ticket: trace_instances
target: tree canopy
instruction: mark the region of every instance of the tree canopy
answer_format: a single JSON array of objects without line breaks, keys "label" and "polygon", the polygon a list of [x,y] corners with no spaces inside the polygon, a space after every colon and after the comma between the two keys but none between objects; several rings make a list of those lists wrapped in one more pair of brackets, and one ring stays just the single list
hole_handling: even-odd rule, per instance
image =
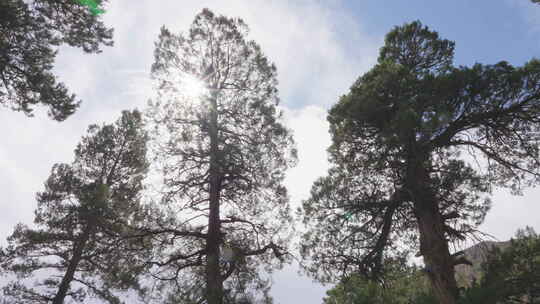
[{"label": "tree canopy", "polygon": [[[321,281],[330,281],[355,270],[375,279],[383,273],[383,259],[410,249],[422,255],[440,303],[454,303],[458,293],[453,266],[468,262],[458,255],[449,253],[449,242],[462,240],[476,232],[490,206],[489,195],[493,186],[509,187],[516,193],[540,181],[538,137],[540,124],[540,61],[533,59],[521,67],[514,67],[504,61],[493,65],[476,64],[472,67],[453,67],[454,42],[439,38],[437,33],[416,21],[393,29],[387,36],[376,65],[356,81],[350,89],[328,113],[333,144],[329,149],[332,166],[327,176],[315,181],[309,199],[303,203],[304,221],[310,229],[303,237],[302,254],[314,261],[306,270]],[[480,165],[475,167],[462,155],[467,151]]]},{"label": "tree canopy", "polygon": [[1,0],[0,8],[0,104],[16,111],[21,111],[28,115],[32,115],[33,105],[40,104],[49,107],[49,115],[53,120],[62,121],[75,112],[80,103],[68,90],[63,83],[58,83],[52,71],[58,47],[64,45],[81,48],[87,53],[98,53],[102,45],[108,46],[112,45],[112,30],[105,27],[99,16],[94,14],[85,6],[73,0]]}]

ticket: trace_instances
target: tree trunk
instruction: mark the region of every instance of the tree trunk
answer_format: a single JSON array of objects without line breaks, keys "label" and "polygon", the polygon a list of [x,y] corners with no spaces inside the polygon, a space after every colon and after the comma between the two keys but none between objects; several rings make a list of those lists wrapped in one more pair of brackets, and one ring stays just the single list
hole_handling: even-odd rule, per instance
[{"label": "tree trunk", "polygon": [[69,264],[60,284],[57,292],[51,304],[63,304],[71,283],[73,279],[78,265],[80,261],[86,244],[89,239],[92,229],[90,224],[88,224],[83,231],[81,235],[74,245],[73,254],[69,262]]},{"label": "tree trunk", "polygon": [[211,151],[210,156],[210,167],[209,174],[210,182],[209,189],[210,193],[208,233],[206,248],[207,261],[206,266],[207,300],[207,304],[222,304],[223,291],[222,280],[219,265],[220,224],[219,206],[220,182],[219,157],[217,123],[217,103],[215,90],[211,90],[212,97],[210,101],[210,120],[209,124],[210,146]]},{"label": "tree trunk", "polygon": [[429,187],[430,183],[429,175],[424,159],[417,159],[410,164],[408,175],[408,190],[411,191],[411,195],[414,202],[414,209],[417,220],[420,237],[420,251],[424,258],[425,267],[436,297],[441,304],[456,304],[458,293],[457,283],[455,279],[453,259],[450,254],[447,240],[444,233],[444,220],[440,212],[438,203],[433,192]]},{"label": "tree trunk", "polygon": [[449,252],[448,244],[444,236],[442,221],[436,205],[435,208],[428,208],[417,206],[416,209],[420,235],[420,245],[427,273],[432,285],[434,291],[441,304],[455,304],[458,294],[457,284],[455,278],[453,260]]}]

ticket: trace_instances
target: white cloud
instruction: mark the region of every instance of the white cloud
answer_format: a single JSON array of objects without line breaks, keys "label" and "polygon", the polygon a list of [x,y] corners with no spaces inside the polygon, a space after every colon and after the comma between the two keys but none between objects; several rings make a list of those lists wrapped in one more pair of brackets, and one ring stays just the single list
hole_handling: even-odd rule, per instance
[{"label": "white cloud", "polygon": [[317,106],[307,106],[299,110],[285,110],[285,117],[286,125],[293,130],[294,137],[297,145],[299,162],[297,166],[289,170],[285,183],[290,192],[293,209],[300,206],[301,200],[307,199],[313,182],[319,177],[325,175],[328,169],[328,165],[326,149],[330,146],[330,135],[328,131],[328,123],[326,120],[327,111],[321,107]]},{"label": "white cloud", "polygon": [[502,241],[507,240],[514,236],[517,229],[522,228],[526,226],[530,226],[534,228],[536,232],[540,232],[540,223],[539,219],[540,209],[540,205],[537,204],[540,197],[540,188],[534,188],[525,190],[523,196],[512,196],[509,191],[505,189],[499,189],[494,192],[492,209],[487,214],[485,221],[480,228],[483,231],[492,235]]},{"label": "white cloud", "polygon": [[[291,200],[291,209],[294,210],[301,205],[301,201],[308,198],[312,183],[319,177],[325,175],[329,167],[326,151],[330,144],[330,136],[326,119],[327,110],[319,106],[311,105],[298,110],[284,109],[284,122],[293,132],[298,152],[299,161],[296,167],[289,169],[285,181]],[[298,275],[299,265],[295,261],[292,265],[274,273],[273,278],[274,283],[272,291],[273,296],[281,303],[319,303],[329,287],[314,282],[308,277]],[[294,255],[298,257],[298,253],[294,252],[299,240],[298,235],[289,243]],[[302,231],[302,227],[297,227],[298,231]]]},{"label": "white cloud", "polygon": [[[378,44],[382,43],[382,37],[373,38],[363,32],[362,26],[340,7],[338,2],[334,1],[327,5],[312,1],[265,1],[261,0],[249,1],[232,0],[227,2],[205,1],[194,2],[190,5],[183,2],[163,1],[158,4],[148,1],[129,4],[129,10],[120,2],[114,2],[106,18],[116,25],[116,47],[110,52],[115,61],[108,66],[111,70],[119,68],[134,67],[142,71],[148,71],[152,61],[153,43],[157,38],[160,26],[164,25],[174,32],[186,31],[196,13],[206,6],[218,14],[242,18],[249,26],[251,30],[250,38],[256,40],[270,59],[277,64],[280,84],[281,95],[285,103],[294,102],[295,107],[301,104],[321,104],[328,105],[334,103],[339,95],[343,94],[352,82],[357,77],[375,62]],[[351,50],[348,45],[354,45],[355,49]]]}]

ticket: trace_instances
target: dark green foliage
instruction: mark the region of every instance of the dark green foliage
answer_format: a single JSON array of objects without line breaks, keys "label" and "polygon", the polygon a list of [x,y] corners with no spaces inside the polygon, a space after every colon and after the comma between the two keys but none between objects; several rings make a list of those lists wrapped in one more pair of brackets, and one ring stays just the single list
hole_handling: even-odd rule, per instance
[{"label": "dark green foliage", "polygon": [[[517,231],[516,238],[511,240],[508,247],[493,246],[486,254],[487,259],[481,266],[482,278],[472,284],[471,288],[463,288],[458,303],[463,304],[488,304],[539,303],[540,297],[540,237],[530,228]],[[339,304],[382,303],[386,304],[409,303],[420,304],[439,303],[431,292],[425,270],[386,260],[384,265],[393,265],[386,269],[384,282],[370,281],[358,274],[353,274],[343,279],[333,288],[327,291],[327,296],[324,300],[324,304]]]},{"label": "dark green foliage", "polygon": [[533,229],[529,227],[523,230],[518,230],[516,238],[511,240],[510,246],[506,249],[502,251],[495,247],[490,253],[488,261],[482,265],[483,276],[479,282],[465,292],[464,296],[463,303],[484,303],[488,304],[493,303],[540,303],[540,236],[535,233]]},{"label": "dark green foliage", "polygon": [[[225,300],[241,294],[265,290],[269,282],[259,276],[261,266],[269,270],[280,265],[279,259],[284,257],[289,239],[286,233],[291,222],[287,193],[282,184],[286,169],[295,163],[296,156],[291,135],[279,120],[282,114],[278,107],[276,69],[254,41],[245,40],[249,29],[242,20],[218,16],[206,9],[197,15],[187,35],[172,33],[163,27],[156,46],[152,75],[159,85],[159,98],[150,106],[149,117],[155,124],[154,144],[157,164],[164,178],[163,208],[172,210],[156,217],[154,235],[161,260],[154,262],[158,270],[156,276],[164,281],[164,288],[173,290],[175,301],[196,301],[211,293],[208,303],[217,303],[225,294]],[[225,245],[233,247],[237,257],[230,263],[221,262],[219,248]],[[196,92],[192,90],[194,81],[203,90]]]},{"label": "dark green foliage", "polygon": [[409,266],[402,264],[385,271],[385,282],[380,282],[369,280],[359,274],[353,274],[341,280],[341,282],[327,292],[327,296],[323,300],[324,304],[407,304],[411,303],[418,304],[437,304],[438,302],[430,291],[429,282],[424,272],[415,266]]},{"label": "dark green foliage", "polygon": [[[490,206],[489,195],[493,185],[509,187],[516,193],[540,180],[538,141],[540,132],[540,61],[532,60],[521,67],[514,67],[505,62],[492,65],[477,64],[472,67],[454,67],[452,63],[454,43],[441,38],[418,21],[396,28],[388,34],[377,65],[357,80],[350,89],[328,113],[333,143],[329,150],[332,166],[327,176],[315,181],[310,198],[303,203],[304,219],[310,230],[303,236],[302,255],[314,261],[306,270],[321,281],[334,281],[342,275],[357,271],[374,278],[381,276],[383,259],[399,254],[402,248],[419,251],[428,267],[436,270],[429,274],[441,303],[453,303],[458,290],[453,275],[453,266],[464,261],[450,255],[448,242],[462,240],[476,232]],[[461,152],[468,152],[482,162],[483,168],[475,168],[462,160]]]},{"label": "dark green foliage", "polygon": [[93,125],[88,128],[88,135],[83,137],[75,152],[75,159],[72,164],[55,164],[45,186],[45,191],[37,193],[38,207],[35,213],[35,228],[19,224],[8,239],[9,245],[3,252],[0,266],[3,272],[16,275],[18,279],[4,288],[4,295],[13,303],[64,303],[64,298],[83,303],[88,296],[98,297],[107,303],[122,303],[113,291],[139,287],[137,275],[144,268],[144,254],[137,238],[123,239],[130,227],[139,221],[141,207],[139,203],[142,179],[146,171],[146,136],[142,128],[141,114],[137,111],[124,111],[121,118],[114,124],[101,126]]},{"label": "dark green foliage", "polygon": [[75,111],[79,104],[74,95],[70,94],[63,83],[58,83],[55,76],[51,72],[58,47],[64,44],[81,48],[88,53],[95,53],[100,52],[100,45],[112,45],[112,30],[105,27],[103,23],[84,6],[73,0],[1,0],[0,5],[0,104],[31,116],[33,105],[42,104],[49,108],[49,116],[54,119],[60,121],[65,119]]}]

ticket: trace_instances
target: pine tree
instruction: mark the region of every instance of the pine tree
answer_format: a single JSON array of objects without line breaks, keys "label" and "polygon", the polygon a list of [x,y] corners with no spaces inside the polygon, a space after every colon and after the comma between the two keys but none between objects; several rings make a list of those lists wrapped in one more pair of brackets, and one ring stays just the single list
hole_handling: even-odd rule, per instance
[{"label": "pine tree", "polygon": [[[164,233],[155,235],[164,249],[159,253],[168,258],[156,263],[162,279],[171,281],[178,286],[172,302],[181,303],[181,297],[193,298],[197,301],[204,297],[209,304],[223,303],[250,290],[266,290],[269,282],[259,276],[261,264],[270,271],[273,267],[273,257],[285,259],[288,236],[284,233],[290,225],[291,219],[286,190],[282,184],[285,170],[295,162],[296,156],[291,135],[279,120],[282,114],[278,107],[276,68],[263,54],[256,42],[245,40],[248,29],[243,20],[214,15],[209,9],[204,9],[195,19],[187,35],[172,33],[163,27],[156,46],[152,75],[159,84],[158,100],[151,105],[149,117],[155,124],[156,163],[160,164],[165,186],[163,201],[174,214],[159,216],[157,225]],[[227,260],[220,256],[220,247],[230,247],[228,255],[234,258]]]},{"label": "pine tree", "polygon": [[[333,143],[329,150],[332,166],[327,175],[315,182],[309,199],[303,203],[304,221],[310,228],[303,238],[302,255],[315,261],[307,270],[321,281],[335,280],[340,274],[358,271],[376,279],[383,271],[383,260],[405,249],[418,250],[423,259],[436,295],[441,304],[455,303],[459,291],[454,276],[454,265],[468,262],[457,254],[450,254],[448,243],[465,239],[476,232],[490,206],[489,194],[493,186],[509,187],[517,194],[526,186],[540,182],[538,137],[540,126],[540,60],[533,59],[521,67],[514,67],[505,62],[489,65],[477,64],[471,67],[453,67],[454,43],[441,38],[417,21],[396,28],[387,34],[376,65],[354,83],[349,92],[330,110],[328,115]],[[459,155],[466,151],[483,163],[476,168]]]},{"label": "pine tree", "polygon": [[88,8],[74,0],[1,0],[0,8],[0,105],[6,106],[16,111],[21,111],[31,116],[34,104],[43,104],[49,108],[49,116],[55,120],[62,121],[75,112],[80,102],[76,101],[74,94],[69,94],[68,90],[63,83],[57,83],[55,75],[51,72],[57,52],[56,47],[63,45],[81,48],[88,53],[99,53],[101,45],[112,46],[112,30],[106,28],[97,15],[93,14]]},{"label": "pine tree", "polygon": [[142,208],[139,202],[142,188],[141,181],[147,169],[146,154],[147,137],[142,128],[142,115],[136,111],[122,111],[122,116],[115,124],[99,126],[94,124],[88,128],[88,133],[75,150],[75,159],[72,164],[55,164],[45,184],[45,191],[37,193],[38,207],[35,213],[35,229],[19,223],[8,240],[9,246],[2,251],[1,268],[4,273],[16,275],[17,279],[4,288],[4,293],[11,303],[49,303],[56,304],[67,303],[69,299],[78,302],[84,301],[87,296],[94,296],[108,303],[123,303],[113,291],[139,287],[137,275],[145,269],[144,247],[140,238],[125,238],[129,229],[139,221]]}]

